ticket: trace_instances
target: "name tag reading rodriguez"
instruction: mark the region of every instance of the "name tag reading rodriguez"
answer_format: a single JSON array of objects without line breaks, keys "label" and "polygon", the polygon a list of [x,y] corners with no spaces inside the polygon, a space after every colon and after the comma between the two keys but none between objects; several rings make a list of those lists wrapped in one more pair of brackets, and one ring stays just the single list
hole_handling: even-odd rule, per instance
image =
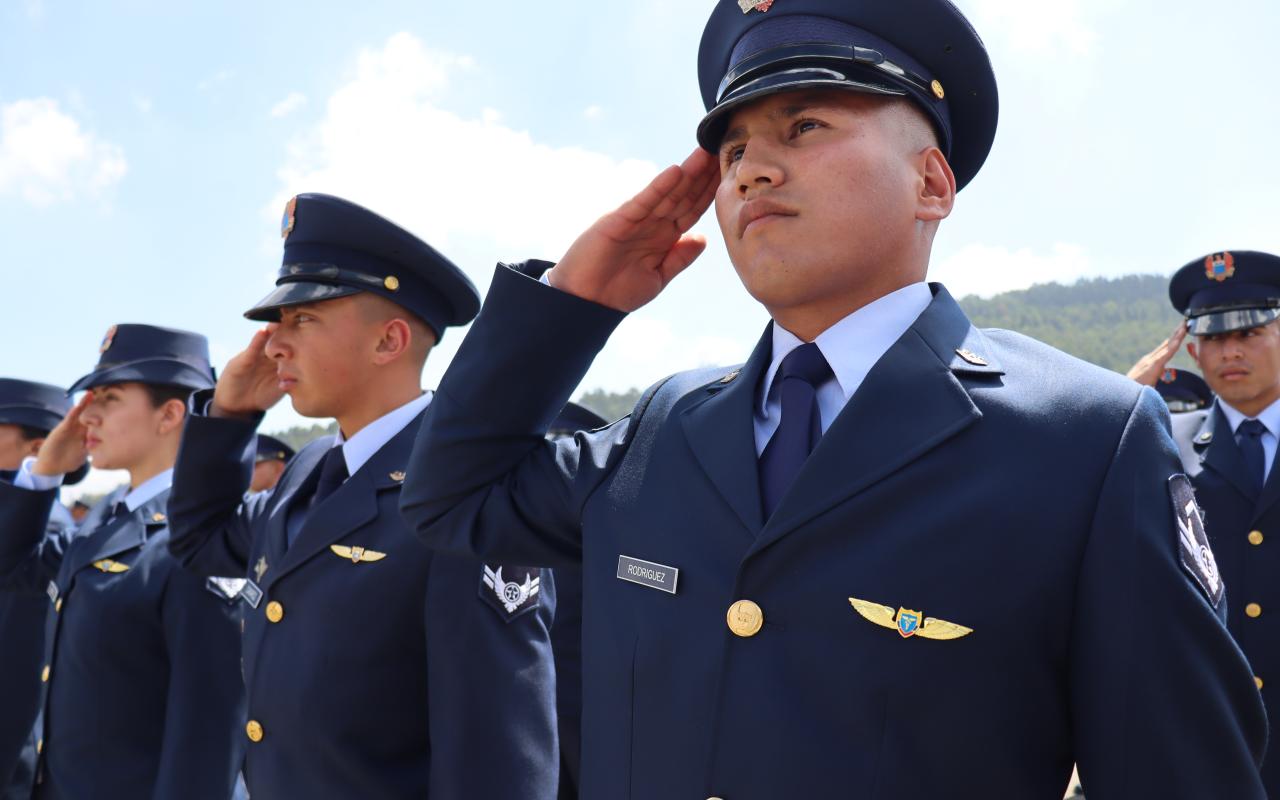
[{"label": "name tag reading rodriguez", "polygon": [[617,578],[672,594],[676,593],[679,570],[676,568],[620,554],[618,561],[617,572]]}]

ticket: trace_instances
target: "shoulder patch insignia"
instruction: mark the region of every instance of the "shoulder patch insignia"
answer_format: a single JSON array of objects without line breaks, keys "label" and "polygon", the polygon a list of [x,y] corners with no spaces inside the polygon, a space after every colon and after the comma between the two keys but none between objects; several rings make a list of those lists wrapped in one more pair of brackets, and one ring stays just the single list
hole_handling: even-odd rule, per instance
[{"label": "shoulder patch insignia", "polygon": [[497,612],[503,620],[508,622],[540,606],[540,584],[541,570],[537,568],[518,567],[509,565],[492,567],[486,563],[483,567],[479,591],[480,598]]},{"label": "shoulder patch insignia", "polygon": [[210,576],[206,581],[206,589],[222,600],[234,604],[239,598],[248,580],[243,578],[219,577]]},{"label": "shoulder patch insignia", "polygon": [[1205,594],[1215,611],[1220,606],[1224,593],[1224,587],[1203,524],[1203,518],[1196,501],[1191,483],[1187,475],[1177,474],[1170,477],[1168,482],[1178,533],[1178,545],[1181,564]]}]

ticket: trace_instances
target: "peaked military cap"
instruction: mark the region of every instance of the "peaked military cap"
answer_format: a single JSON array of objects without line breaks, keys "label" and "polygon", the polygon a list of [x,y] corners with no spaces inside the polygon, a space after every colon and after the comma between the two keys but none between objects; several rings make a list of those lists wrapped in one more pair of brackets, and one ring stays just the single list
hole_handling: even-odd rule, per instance
[{"label": "peaked military cap", "polygon": [[67,392],[72,393],[104,385],[127,382],[174,385],[200,390],[212,388],[216,380],[210,361],[208,342],[204,336],[186,331],[142,324],[119,324],[109,329],[100,346],[100,359],[93,371],[76,381]]},{"label": "peaked military cap", "polygon": [[382,296],[407,309],[428,324],[440,337],[446,327],[469,323],[478,313],[481,298],[473,284],[455,264],[422,240],[392,222],[348,200],[326,194],[311,193],[298,195],[287,203],[282,222],[284,253],[276,288],[244,315],[251,320],[278,321],[281,308],[352,295],[362,291]]},{"label": "peaked military cap", "polygon": [[287,462],[295,456],[295,451],[281,440],[265,434],[258,434],[257,437],[255,462],[278,460]]},{"label": "peaked military cap", "polygon": [[1188,331],[1194,335],[1216,334],[1262,326],[1280,317],[1280,257],[1258,251],[1223,251],[1195,260],[1178,270],[1171,279],[1169,294],[1173,306],[1188,319]]},{"label": "peaked military cap", "polygon": [[55,428],[71,409],[72,403],[67,393],[63,388],[47,384],[16,379],[0,378],[0,424],[19,425],[47,432]]},{"label": "peaked military cap", "polygon": [[1155,387],[1157,391],[1166,402],[1171,412],[1178,413],[1206,408],[1214,400],[1213,392],[1201,376],[1188,370],[1169,368],[1164,371]]},{"label": "peaked military cap", "polygon": [[591,410],[579,404],[569,402],[564,407],[550,427],[550,433],[572,433],[582,430],[593,430],[603,427],[607,424],[606,420]]},{"label": "peaked military cap", "polygon": [[998,94],[994,73],[983,42],[960,11],[949,0],[719,0],[703,33],[698,66],[701,93],[708,113],[698,127],[698,141],[706,150],[717,151],[732,110],[766,95],[803,89],[832,88],[909,99],[930,118],[961,189],[976,175],[992,147],[998,118]]}]

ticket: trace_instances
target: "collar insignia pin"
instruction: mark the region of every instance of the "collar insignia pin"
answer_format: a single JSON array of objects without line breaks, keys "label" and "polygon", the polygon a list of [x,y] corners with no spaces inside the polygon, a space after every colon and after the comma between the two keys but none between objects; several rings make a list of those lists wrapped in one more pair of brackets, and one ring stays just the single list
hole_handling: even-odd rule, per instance
[{"label": "collar insignia pin", "polygon": [[268,564],[265,556],[262,556],[257,562],[254,568],[255,579],[260,582],[263,576],[268,569]]}]

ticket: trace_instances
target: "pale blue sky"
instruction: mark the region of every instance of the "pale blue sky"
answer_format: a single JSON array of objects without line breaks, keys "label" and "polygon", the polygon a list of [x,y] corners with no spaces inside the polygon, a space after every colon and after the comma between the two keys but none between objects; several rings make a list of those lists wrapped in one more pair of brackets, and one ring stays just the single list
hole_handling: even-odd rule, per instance
[{"label": "pale blue sky", "polygon": [[[0,4],[0,262],[9,335],[0,357],[0,374],[66,384],[92,366],[103,331],[114,322],[147,322],[188,328],[208,334],[221,363],[253,333],[239,313],[270,288],[279,259],[278,219],[285,198],[301,190],[337,192],[387,214],[449,253],[485,290],[496,260],[558,256],[577,230],[690,149],[701,110],[693,64],[710,0],[648,0],[642,3],[532,2],[196,2],[9,0]],[[1265,0],[1227,0],[1209,5],[1179,0],[960,0],[991,50],[1001,90],[1002,117],[993,155],[939,235],[932,274],[959,294],[1020,288],[1038,281],[1139,272],[1167,272],[1209,249],[1280,249],[1274,188],[1280,175],[1272,144],[1280,113],[1274,99],[1274,33],[1280,29],[1280,6]],[[679,368],[744,359],[766,318],[738,285],[710,219],[710,252],[659,300],[624,324],[582,388],[643,386]],[[430,361],[424,385],[433,386],[462,336],[454,330]],[[268,417],[268,430],[298,421],[282,407]]]}]

